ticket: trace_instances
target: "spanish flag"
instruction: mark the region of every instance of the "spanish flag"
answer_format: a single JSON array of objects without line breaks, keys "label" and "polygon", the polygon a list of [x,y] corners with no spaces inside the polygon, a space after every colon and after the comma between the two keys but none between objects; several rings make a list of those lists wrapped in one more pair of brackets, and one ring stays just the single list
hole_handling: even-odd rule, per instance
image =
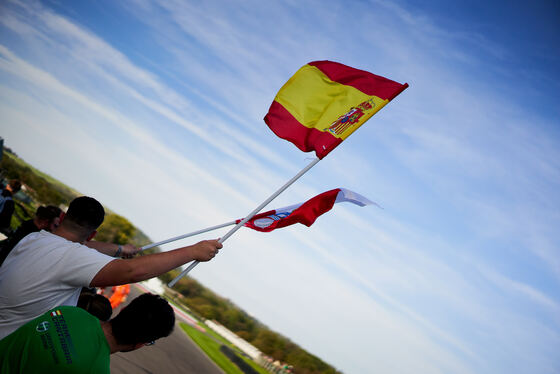
[{"label": "spanish flag", "polygon": [[[355,192],[342,188],[339,188],[324,192],[312,198],[305,202],[261,213],[256,215],[246,222],[245,226],[257,231],[265,232],[269,232],[276,229],[292,225],[296,223],[300,223],[308,227],[312,225],[318,217],[332,209],[335,203],[344,202],[350,202],[359,206],[364,206],[373,204],[378,206],[376,203],[372,202],[363,196]],[[242,219],[238,219],[235,223],[239,223]]]},{"label": "spanish flag", "polygon": [[324,157],[391,100],[408,87],[407,83],[401,84],[383,77],[338,63],[329,61],[315,61],[303,66],[285,83],[276,96],[264,120],[272,131],[278,136],[291,142],[304,152],[315,151],[318,158]]}]

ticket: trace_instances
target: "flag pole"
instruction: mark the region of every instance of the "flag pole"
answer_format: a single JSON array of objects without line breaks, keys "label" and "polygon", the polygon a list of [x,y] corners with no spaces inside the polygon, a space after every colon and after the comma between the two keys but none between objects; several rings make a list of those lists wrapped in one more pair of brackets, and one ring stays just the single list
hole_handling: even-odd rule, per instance
[{"label": "flag pole", "polygon": [[214,230],[224,227],[236,224],[237,220],[233,221],[214,226],[203,229],[189,233],[178,236],[144,246],[140,248],[141,251],[158,246],[164,244],[185,238]]},{"label": "flag pole", "polygon": [[[314,166],[322,159],[316,158],[273,194],[260,205],[256,208],[225,235],[219,239],[220,244],[224,242],[248,221],[255,215],[260,212],[263,208],[273,200],[285,190]],[[195,267],[198,265],[199,261],[195,260],[180,274],[167,285],[172,288],[177,282]]]}]

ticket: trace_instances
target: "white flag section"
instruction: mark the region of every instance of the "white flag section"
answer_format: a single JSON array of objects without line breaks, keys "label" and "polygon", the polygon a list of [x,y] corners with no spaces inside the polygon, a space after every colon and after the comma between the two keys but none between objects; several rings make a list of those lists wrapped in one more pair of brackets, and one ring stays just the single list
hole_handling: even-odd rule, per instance
[{"label": "white flag section", "polygon": [[340,188],[340,192],[337,195],[335,203],[344,202],[351,202],[362,207],[368,205],[375,205],[381,208],[377,203],[371,201],[365,197],[353,191],[344,188]]}]

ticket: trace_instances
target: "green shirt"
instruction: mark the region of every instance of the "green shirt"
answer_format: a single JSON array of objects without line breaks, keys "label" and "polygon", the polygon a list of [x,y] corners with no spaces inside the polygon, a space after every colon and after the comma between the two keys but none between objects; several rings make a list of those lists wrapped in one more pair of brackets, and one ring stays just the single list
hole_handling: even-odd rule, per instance
[{"label": "green shirt", "polygon": [[81,308],[66,306],[60,306],[27,323],[0,341],[0,370],[2,374],[23,373],[27,374],[38,373],[110,373],[110,349],[98,319]]}]

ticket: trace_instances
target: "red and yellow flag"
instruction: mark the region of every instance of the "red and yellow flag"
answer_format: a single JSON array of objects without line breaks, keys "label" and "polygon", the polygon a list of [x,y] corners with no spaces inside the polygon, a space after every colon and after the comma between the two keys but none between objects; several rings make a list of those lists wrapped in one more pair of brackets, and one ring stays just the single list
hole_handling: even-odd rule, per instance
[{"label": "red and yellow flag", "polygon": [[309,63],[298,70],[278,92],[264,120],[276,135],[293,143],[304,152],[315,151],[318,158],[324,157],[372,116],[407,87],[407,83],[401,84],[383,77],[338,63],[329,61],[316,61]]}]

